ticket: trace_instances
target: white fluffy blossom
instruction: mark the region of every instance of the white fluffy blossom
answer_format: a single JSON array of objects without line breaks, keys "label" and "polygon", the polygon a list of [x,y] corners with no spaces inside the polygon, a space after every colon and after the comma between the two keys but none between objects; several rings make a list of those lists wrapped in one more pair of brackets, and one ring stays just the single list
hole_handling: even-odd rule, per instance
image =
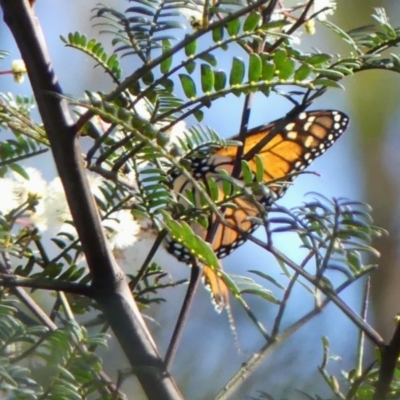
[{"label": "white fluffy blossom", "polygon": [[[137,222],[140,223],[140,233],[137,237],[135,243],[123,249],[114,249],[113,253],[118,263],[125,272],[129,274],[135,274],[142,266],[147,256],[152,249],[158,234],[156,230],[152,227],[151,220],[143,219]],[[168,264],[169,265],[176,263],[176,258],[169,253],[167,251],[163,245],[161,245],[152,258],[152,262],[162,265]]]},{"label": "white fluffy blossom", "polygon": [[[336,8],[336,0],[314,0],[313,9],[313,13],[315,13],[319,12],[318,16],[317,17],[318,20],[322,21],[326,20],[328,15],[332,15],[334,12]],[[327,10],[323,11],[321,11],[325,9]]]},{"label": "white fluffy blossom", "polygon": [[107,219],[103,220],[102,224],[106,229],[106,235],[108,239],[111,249],[125,249],[130,246],[133,246],[136,241],[141,229],[140,225],[129,210],[120,210],[111,214]]},{"label": "white fluffy blossom", "polygon": [[10,177],[15,183],[15,190],[21,204],[28,200],[28,197],[34,197],[40,199],[44,197],[46,189],[47,183],[43,177],[40,171],[34,168],[28,167],[25,171],[29,178],[27,179],[23,177],[19,174],[15,172],[12,172]]},{"label": "white fluffy blossom", "polygon": [[[54,234],[61,232],[77,236],[75,228],[71,223],[72,218],[60,178],[57,177],[48,184],[42,201],[40,202],[41,206],[38,211],[33,213],[30,218],[34,225],[42,232],[48,230]],[[135,220],[129,210],[120,210],[115,212],[103,220],[102,224],[105,229],[108,240],[112,249],[123,249],[134,244],[141,228],[140,224]],[[88,173],[88,180],[92,194],[104,202],[105,200],[100,189],[102,178],[92,173]]]},{"label": "white fluffy blossom", "polygon": [[25,64],[23,60],[17,59],[19,60],[14,60],[12,63],[12,71],[14,79],[15,82],[20,84],[24,82],[24,77],[27,73],[27,70]]},{"label": "white fluffy blossom", "polygon": [[41,199],[45,196],[46,188],[46,182],[39,171],[34,168],[29,167],[25,169],[28,179],[27,179],[13,171],[8,177],[0,179],[0,211],[2,214],[6,214],[24,204],[30,199],[34,199],[38,200],[38,204],[35,206],[35,210],[39,210],[41,206]]},{"label": "white fluffy blossom", "polygon": [[73,227],[69,224],[66,224],[66,221],[71,221],[72,218],[70,212],[66,199],[64,190],[60,178],[58,176],[48,184],[46,193],[43,199],[43,205],[39,211],[31,216],[31,219],[35,226],[41,231],[49,230],[53,233],[57,233],[61,230],[65,231],[69,233],[76,234]]},{"label": "white fluffy blossom", "polygon": [[[59,177],[57,177],[48,183],[42,200],[39,204],[37,211],[31,215],[31,220],[36,227],[42,232],[48,230],[54,233],[64,232],[76,236],[75,228],[71,224],[72,218],[66,198],[63,186]],[[104,201],[104,199],[99,187],[101,184],[102,180],[97,174],[88,173],[88,179],[90,188],[93,195]]]},{"label": "white fluffy blossom", "polygon": [[0,199],[0,213],[7,214],[11,211],[19,206],[17,193],[16,195],[15,190],[15,183],[13,180],[6,178],[0,178],[0,190],[1,194]]},{"label": "white fluffy blossom", "polygon": [[191,26],[195,29],[202,26],[203,24],[203,11],[201,7],[194,8],[190,8],[186,7],[185,8],[181,8],[180,11],[181,15],[187,19]]}]

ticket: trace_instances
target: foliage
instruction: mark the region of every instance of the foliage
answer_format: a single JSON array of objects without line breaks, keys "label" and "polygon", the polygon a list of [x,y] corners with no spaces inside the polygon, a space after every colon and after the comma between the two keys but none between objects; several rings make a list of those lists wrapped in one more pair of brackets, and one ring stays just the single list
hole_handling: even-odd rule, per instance
[{"label": "foliage", "polygon": [[[391,27],[382,9],[376,9],[373,16],[376,25],[345,32],[330,21],[321,22],[347,45],[347,54],[333,57],[331,49],[302,52],[295,39],[299,29],[317,17],[310,18],[312,1],[297,9],[280,12],[274,1],[245,3],[238,1],[223,1],[216,4],[175,0],[140,0],[123,12],[107,6],[98,6],[93,13],[99,32],[112,37],[113,53],[107,55],[103,41],[75,32],[61,38],[64,44],[84,53],[113,81],[115,87],[110,94],[87,90],[83,99],[67,98],[77,115],[76,127],[89,142],[84,157],[87,169],[103,177],[94,192],[103,222],[115,220],[117,212],[128,210],[140,227],[150,226],[155,244],[143,265],[135,272],[129,271],[130,287],[142,311],[163,301],[164,290],[183,283],[171,279],[164,266],[152,262],[152,256],[165,237],[174,240],[187,249],[192,258],[210,266],[264,337],[265,345],[240,368],[220,394],[232,393],[251,370],[255,369],[274,349],[332,302],[336,305],[376,347],[383,349],[383,342],[362,317],[347,306],[339,296],[344,289],[368,275],[376,266],[367,263],[377,255],[370,242],[385,232],[372,225],[367,205],[342,199],[329,200],[317,195],[309,202],[289,210],[272,203],[267,206],[259,199],[274,192],[274,184],[287,186],[287,182],[263,182],[264,166],[259,162],[254,173],[245,159],[235,177],[222,173],[202,184],[193,176],[189,163],[195,157],[210,157],[216,150],[239,142],[225,141],[213,129],[200,124],[207,110],[217,100],[230,95],[248,97],[261,92],[268,102],[272,94],[286,97],[294,106],[288,118],[298,115],[328,90],[342,88],[340,80],[363,70],[378,69],[400,72],[400,56],[386,52],[400,43],[400,29]],[[112,399],[123,398],[119,382],[114,384],[105,376],[97,349],[106,346],[108,324],[98,312],[98,304],[89,296],[75,296],[85,294],[90,282],[80,242],[77,238],[69,213],[62,221],[62,228],[51,240],[51,250],[35,221],[44,195],[28,193],[15,208],[2,212],[0,223],[1,274],[4,286],[0,306],[0,332],[1,356],[0,389],[6,397],[22,399],[51,398],[79,399],[99,396]],[[250,271],[251,276],[237,277],[223,271],[209,243],[195,232],[193,221],[206,229],[211,212],[224,222],[223,212],[242,196],[251,198],[261,212],[251,220],[265,229],[267,240],[262,241],[252,236],[247,237],[271,254],[282,269],[283,279],[279,282],[264,271]],[[0,128],[11,136],[0,141],[0,177],[5,180],[12,170],[26,180],[30,176],[20,161],[43,154],[50,147],[44,127],[31,116],[34,100],[2,94],[0,98]],[[340,380],[327,372],[329,345],[327,339],[323,339],[324,356],[319,370],[336,399],[372,399],[381,362],[363,369],[362,362]],[[25,311],[27,293],[20,291],[23,286],[38,289],[53,289],[56,297],[48,319],[32,320]],[[288,326],[281,323],[291,295],[296,285],[301,285],[314,300],[314,307]],[[252,296],[265,300],[276,313],[270,331],[265,328],[245,299]],[[278,234],[296,239],[303,251],[303,259],[296,263],[273,244]],[[185,176],[199,194],[201,209],[192,193],[173,193],[171,176]],[[34,363],[36,370],[50,371],[48,381],[42,384],[22,363]],[[139,68],[123,73],[123,58],[130,58]],[[191,20],[193,31],[185,34],[185,14],[198,12]],[[396,372],[390,396],[400,396]],[[182,122],[191,118],[199,123],[178,130]],[[229,68],[220,68],[220,53],[229,61]],[[110,238],[119,229],[105,226]],[[257,398],[274,398],[266,392],[259,392]],[[219,195],[217,181],[222,183],[223,199]],[[83,316],[85,323],[76,322],[74,315]],[[19,225],[21,217],[30,220],[25,226]],[[115,253],[128,248],[115,246]],[[320,398],[303,393],[304,398]],[[232,55],[239,48],[242,56]]]},{"label": "foliage", "polygon": [[[105,390],[110,383],[101,372],[101,361],[91,349],[106,346],[107,335],[101,334],[88,335],[86,329],[73,321],[64,321],[63,326],[52,331],[32,320],[23,322],[21,314],[13,301],[3,297],[0,309],[1,354],[2,363],[1,372],[1,386],[2,396],[6,398],[12,394],[12,398],[25,399],[31,399],[48,397],[53,398],[78,399],[85,398],[91,393]],[[51,371],[50,382],[45,389],[32,378],[37,377],[46,370]],[[34,371],[20,364],[21,360],[28,361],[30,365],[34,365]]]}]

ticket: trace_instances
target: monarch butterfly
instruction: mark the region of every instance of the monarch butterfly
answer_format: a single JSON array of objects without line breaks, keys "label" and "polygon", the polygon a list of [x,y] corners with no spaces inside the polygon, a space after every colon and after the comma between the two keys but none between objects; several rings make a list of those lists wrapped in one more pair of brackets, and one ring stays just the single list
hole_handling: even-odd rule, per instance
[{"label": "monarch butterfly", "polygon": [[[263,168],[263,183],[279,180],[286,180],[282,185],[270,187],[277,199],[285,193],[289,182],[295,177],[294,173],[301,171],[311,164],[313,160],[323,154],[341,135],[347,127],[349,119],[343,112],[332,110],[320,110],[318,111],[302,112],[297,118],[285,125],[283,119],[277,120],[267,125],[255,128],[249,131],[246,136],[241,157],[247,161],[253,173],[257,172],[256,155],[262,160]],[[215,228],[210,243],[218,258],[223,258],[245,242],[247,236],[253,232],[258,226],[251,217],[256,217],[260,215],[260,210],[256,203],[245,196],[239,196],[230,201],[234,205],[223,209],[224,220],[229,224],[216,223],[218,218],[214,213],[208,217],[208,229],[198,222],[191,224],[193,231],[206,241],[211,226]],[[203,183],[207,189],[207,178],[216,176],[223,170],[232,175],[237,153],[237,146],[227,146],[203,157],[195,156],[186,160],[190,163],[193,177]],[[172,172],[172,187],[173,191],[184,195],[191,192],[194,199],[199,198],[191,181],[184,175],[178,172]],[[191,256],[185,247],[169,238],[167,242],[167,250],[181,261],[187,262],[191,261]],[[259,199],[260,203],[268,206],[273,201],[270,195]],[[210,268],[206,268],[207,280],[216,281]],[[218,186],[220,201],[224,197],[222,187]],[[185,200],[179,201],[185,205]],[[282,129],[275,129],[282,125]],[[239,137],[233,137],[235,141]]]}]

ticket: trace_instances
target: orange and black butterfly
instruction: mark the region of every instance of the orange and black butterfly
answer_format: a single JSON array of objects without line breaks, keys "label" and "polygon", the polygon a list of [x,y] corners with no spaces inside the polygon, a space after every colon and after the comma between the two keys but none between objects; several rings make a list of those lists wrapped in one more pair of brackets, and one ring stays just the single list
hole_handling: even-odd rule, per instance
[{"label": "orange and black butterfly", "polygon": [[[296,174],[311,164],[313,160],[323,154],[341,135],[347,127],[349,119],[345,114],[339,111],[327,110],[321,110],[300,113],[296,119],[284,125],[282,120],[278,120],[266,125],[252,129],[247,133],[241,157],[246,161],[255,175],[257,168],[256,156],[263,161],[263,183],[281,181],[283,184],[270,186],[274,196],[266,196],[258,199],[259,203],[268,206],[277,198],[281,197]],[[206,241],[209,236],[209,229],[214,228],[210,243],[218,258],[223,258],[245,242],[248,235],[252,233],[258,226],[253,217],[260,217],[260,207],[251,199],[243,195],[230,200],[231,206],[224,208],[223,215],[227,224],[218,223],[217,215],[211,214],[208,218],[208,229],[198,222],[191,224],[193,231]],[[207,188],[208,177],[216,177],[217,184],[222,185],[222,181],[217,178],[221,171],[225,170],[228,174],[232,174],[238,151],[237,146],[228,146],[216,150],[203,156],[197,153],[186,160],[190,165],[192,176]],[[191,199],[199,198],[191,181],[184,175],[177,171],[172,173],[172,190],[184,196],[192,191]],[[191,256],[187,249],[170,238],[166,248],[181,261],[190,262]],[[207,280],[215,280],[214,273],[210,268],[206,268]],[[223,200],[224,196],[223,189],[219,187],[220,195],[218,200]],[[283,129],[276,130],[281,124]],[[185,206],[185,200],[179,201]],[[202,204],[197,205],[200,209]]]}]

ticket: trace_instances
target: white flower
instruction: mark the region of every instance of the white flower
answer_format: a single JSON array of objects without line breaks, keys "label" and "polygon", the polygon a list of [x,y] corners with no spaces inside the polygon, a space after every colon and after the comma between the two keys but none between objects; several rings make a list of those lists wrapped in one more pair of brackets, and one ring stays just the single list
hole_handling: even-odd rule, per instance
[{"label": "white flower", "polygon": [[180,9],[180,14],[186,18],[194,30],[195,29],[203,26],[203,12],[202,8],[199,7],[195,8],[189,8],[185,7]]},{"label": "white flower", "polygon": [[23,60],[17,59],[12,62],[12,67],[13,73],[26,74],[27,72],[27,70],[25,64]]},{"label": "white flower", "polygon": [[[43,195],[43,200],[39,203],[40,207],[37,208],[36,212],[31,215],[31,221],[41,232],[49,230],[53,233],[65,232],[77,237],[76,230],[70,222],[72,218],[66,198],[63,186],[59,177],[57,177],[48,184],[44,194]],[[89,185],[93,195],[104,201],[104,198],[99,188],[102,182],[102,178],[97,175],[92,173],[88,173],[88,177]]]},{"label": "white flower", "polygon": [[16,184],[13,180],[6,178],[0,178],[0,194],[1,192],[0,201],[0,213],[7,214],[14,209],[16,209],[20,205],[19,201],[18,196],[15,189]]},{"label": "white flower", "polygon": [[[328,15],[332,15],[334,12],[336,8],[336,0],[314,0],[313,9],[313,14],[319,12],[319,13],[316,18],[321,21],[325,21],[326,20]],[[325,9],[327,10],[323,11],[321,11]]]},{"label": "white flower", "polygon": [[12,172],[10,177],[15,183],[15,188],[17,197],[18,196],[20,204],[25,203],[28,199],[33,197],[38,199],[42,199],[45,195],[47,183],[42,176],[41,172],[34,168],[29,167],[24,169],[29,178],[30,179],[26,179],[16,172]]},{"label": "white flower", "polygon": [[[156,230],[152,226],[151,220],[144,219],[137,222],[142,226],[134,244],[121,250],[114,250],[113,253],[118,263],[125,272],[129,274],[135,274],[142,266],[147,256],[153,247],[158,234]],[[167,251],[163,245],[160,246],[154,255],[152,261],[160,265],[174,265],[176,262],[176,258],[169,253]]]},{"label": "white flower", "polygon": [[27,70],[25,64],[23,60],[14,60],[12,63],[12,71],[15,83],[23,83],[24,79],[24,77],[27,73]]},{"label": "white flower", "polygon": [[41,200],[44,196],[46,191],[46,182],[39,171],[34,168],[29,167],[24,170],[28,176],[28,180],[16,172],[12,172],[9,177],[0,179],[0,212],[6,214],[25,203],[30,199],[37,199],[39,204],[35,205],[35,210],[39,210],[41,206]]},{"label": "white flower", "polygon": [[37,212],[32,215],[31,219],[35,226],[41,231],[49,230],[53,233],[57,233],[61,230],[77,235],[70,224],[64,224],[72,219],[69,208],[67,203],[63,186],[59,177],[57,177],[47,185],[46,193],[43,199],[43,207]]},{"label": "white flower", "polygon": [[129,210],[120,210],[110,215],[107,219],[106,219],[101,223],[106,229],[106,233],[111,249],[124,249],[130,246],[133,246],[136,241],[141,229],[140,225]]},{"label": "white flower", "polygon": [[137,175],[135,170],[132,169],[124,175],[124,177],[129,184],[133,187],[137,187]]}]

